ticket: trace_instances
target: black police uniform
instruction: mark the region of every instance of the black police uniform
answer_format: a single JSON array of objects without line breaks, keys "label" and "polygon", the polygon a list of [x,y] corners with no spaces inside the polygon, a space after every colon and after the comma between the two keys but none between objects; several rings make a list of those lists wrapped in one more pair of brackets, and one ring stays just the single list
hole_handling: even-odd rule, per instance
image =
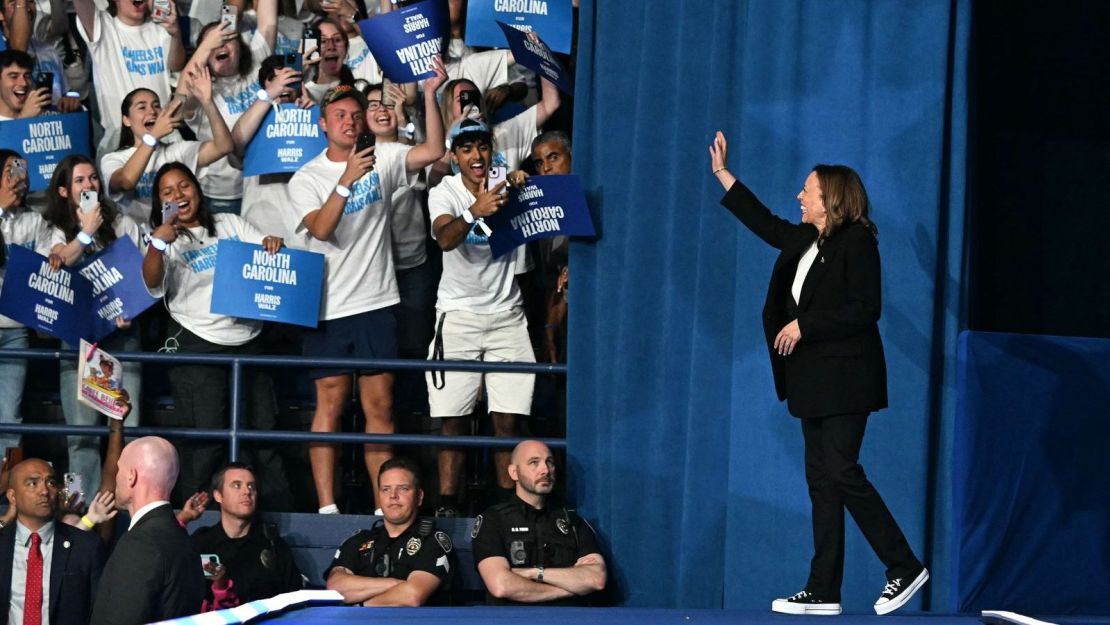
[{"label": "black police uniform", "polygon": [[[564,568],[573,566],[579,558],[592,553],[600,553],[595,534],[590,526],[570,508],[550,505],[539,511],[515,496],[511,501],[493,506],[477,517],[472,532],[472,552],[476,565],[488,557],[504,557],[512,568],[530,568],[540,566],[547,568]],[[589,595],[556,600],[543,605],[589,605]],[[495,605],[522,605],[517,602],[494,597],[487,592],[487,603]]]},{"label": "black police uniform", "polygon": [[440,585],[427,602],[428,605],[446,605],[448,596],[451,576],[457,564],[452,542],[448,534],[436,530],[433,519],[423,518],[416,521],[396,537],[390,537],[381,520],[368,530],[361,530],[344,541],[323,576],[325,581],[335,567],[343,567],[362,577],[387,577],[406,581],[413,571],[423,571],[434,575],[440,579]]},{"label": "black police uniform", "polygon": [[[303,578],[293,559],[291,549],[278,534],[276,526],[255,521],[244,538],[229,538],[220,523],[197,530],[192,537],[199,554],[218,554],[221,564],[227,569],[226,577],[234,582],[232,590],[242,603],[270,597],[281,593],[299,590],[303,587]],[[208,599],[212,601],[211,588],[207,591]]]}]

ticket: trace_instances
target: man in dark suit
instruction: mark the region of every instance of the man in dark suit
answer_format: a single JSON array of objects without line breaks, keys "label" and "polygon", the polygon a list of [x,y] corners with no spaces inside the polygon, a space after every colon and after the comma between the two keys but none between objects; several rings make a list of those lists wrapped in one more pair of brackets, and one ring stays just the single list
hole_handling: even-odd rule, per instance
[{"label": "man in dark suit", "polygon": [[94,605],[91,623],[95,625],[135,625],[165,620],[200,613],[204,597],[205,584],[198,554],[185,530],[178,524],[168,500],[178,475],[179,465],[176,450],[167,440],[156,437],[143,437],[127,445],[119,458],[116,492],[117,505],[128,509],[132,524],[116,546],[105,567]]},{"label": "man in dark suit", "polygon": [[[6,495],[9,503],[17,512],[16,521],[0,530],[0,563],[7,563],[0,566],[0,598],[7,607],[0,612],[0,625],[34,623],[57,625],[82,625],[89,621],[91,605],[104,563],[105,553],[101,542],[97,536],[54,521],[58,490],[54,472],[48,463],[39,459],[27,459],[13,468]],[[37,621],[35,614],[24,615],[25,610],[38,612]]]}]

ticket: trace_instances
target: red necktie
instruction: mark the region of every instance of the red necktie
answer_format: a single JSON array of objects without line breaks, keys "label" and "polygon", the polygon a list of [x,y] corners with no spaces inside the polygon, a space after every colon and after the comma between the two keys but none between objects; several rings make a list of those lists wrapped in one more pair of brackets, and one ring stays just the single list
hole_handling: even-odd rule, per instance
[{"label": "red necktie", "polygon": [[40,549],[41,537],[36,533],[32,533],[27,566],[23,616],[23,625],[41,625],[43,582],[43,557]]}]

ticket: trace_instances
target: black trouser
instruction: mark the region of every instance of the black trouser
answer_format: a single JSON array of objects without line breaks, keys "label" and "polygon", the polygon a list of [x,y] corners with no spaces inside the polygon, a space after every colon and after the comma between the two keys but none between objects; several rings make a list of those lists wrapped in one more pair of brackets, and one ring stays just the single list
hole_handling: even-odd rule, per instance
[{"label": "black trouser", "polygon": [[812,506],[812,521],[815,552],[806,589],[823,599],[839,602],[842,582],[845,545],[844,508],[848,510],[866,539],[885,566],[888,579],[911,576],[919,572],[922,566],[911,550],[902,532],[879,494],[868,480],[858,459],[868,417],[867,413],[801,419],[805,443],[805,470]]}]

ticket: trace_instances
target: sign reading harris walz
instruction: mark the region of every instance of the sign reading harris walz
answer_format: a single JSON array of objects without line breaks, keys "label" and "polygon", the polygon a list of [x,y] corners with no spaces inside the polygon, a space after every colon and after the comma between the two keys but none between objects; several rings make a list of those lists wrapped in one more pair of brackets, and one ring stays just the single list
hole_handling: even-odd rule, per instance
[{"label": "sign reading harris walz", "polygon": [[277,108],[271,107],[260,128],[246,148],[243,165],[243,176],[250,176],[295,172],[304,164],[326,149],[327,141],[319,125],[320,115],[319,107],[303,109],[294,104],[284,104]]},{"label": "sign reading harris walz", "polygon": [[83,338],[96,341],[116,330],[115,320],[118,315],[130,320],[159,300],[149,295],[141,276],[141,255],[130,239],[123,236],[100,253],[74,269],[63,267],[53,270],[45,257],[18,246],[11,246],[0,301],[0,313],[35,329],[54,335],[73,345]]},{"label": "sign reading harris walz", "polygon": [[55,167],[67,155],[72,153],[90,156],[89,127],[88,111],[63,114],[49,113],[26,119],[19,119],[0,122],[0,146],[18,151],[28,161],[29,190],[35,192],[47,189]]},{"label": "sign reading harris walz", "polygon": [[409,83],[434,75],[432,68],[433,59],[442,51],[449,29],[449,20],[446,10],[446,3],[441,0],[426,0],[388,13],[358,22],[363,38],[387,78],[398,83]]},{"label": "sign reading harris walz", "polygon": [[557,86],[560,90],[569,95],[574,95],[573,80],[554,56],[549,48],[536,31],[524,31],[503,22],[497,22],[503,33],[517,62],[543,78],[547,79]]},{"label": "sign reading harris walz", "polygon": [[571,50],[572,16],[572,0],[468,0],[465,44],[475,47],[503,47],[503,38],[497,22],[503,22],[523,32],[535,31],[541,33],[552,50],[569,55]]},{"label": "sign reading harris walz", "polygon": [[323,275],[324,257],[317,253],[285,248],[273,254],[266,252],[262,246],[225,239],[221,239],[218,246],[210,312],[243,318],[288,323],[315,328],[318,322]]},{"label": "sign reading harris walz", "polygon": [[496,258],[529,241],[556,236],[595,236],[596,232],[586,203],[580,180],[576,175],[531,176],[524,187],[510,192],[508,203],[496,213],[485,218],[485,223],[492,231],[489,240],[492,255]]}]

